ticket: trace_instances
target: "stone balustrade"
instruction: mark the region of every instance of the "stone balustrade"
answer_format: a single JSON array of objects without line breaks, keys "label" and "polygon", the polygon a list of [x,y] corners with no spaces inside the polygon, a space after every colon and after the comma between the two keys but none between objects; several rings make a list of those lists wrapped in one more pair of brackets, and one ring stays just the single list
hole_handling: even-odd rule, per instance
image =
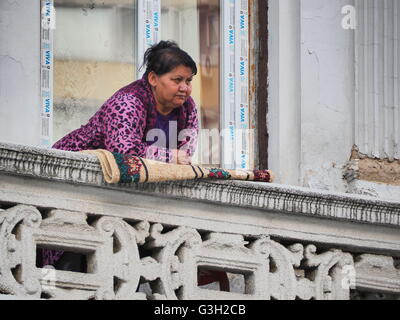
[{"label": "stone balustrade", "polygon": [[[214,299],[223,300],[240,299],[398,299],[400,295],[400,202],[381,201],[370,197],[311,190],[303,188],[251,182],[205,180],[125,185],[108,185],[104,182],[98,160],[91,155],[4,144],[0,145],[0,299]],[[41,249],[62,250],[85,258],[85,271],[75,272],[38,266],[37,255]],[[216,285],[198,286],[198,273],[212,270],[225,271],[230,279],[230,291],[220,291]]]}]

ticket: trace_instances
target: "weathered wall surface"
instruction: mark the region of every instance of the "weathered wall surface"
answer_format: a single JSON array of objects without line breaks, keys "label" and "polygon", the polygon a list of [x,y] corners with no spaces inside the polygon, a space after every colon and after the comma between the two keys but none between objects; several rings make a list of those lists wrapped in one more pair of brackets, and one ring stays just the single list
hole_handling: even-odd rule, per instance
[{"label": "weathered wall surface", "polygon": [[39,145],[40,122],[40,1],[24,0],[11,0],[7,1],[0,1],[0,122],[0,140],[9,142],[33,145]]},{"label": "weathered wall surface", "polygon": [[346,191],[346,185],[342,179],[343,167],[349,159],[354,139],[354,54],[354,30],[346,30],[342,28],[342,8],[354,1],[342,0],[302,0],[301,5],[301,162],[301,186],[329,190]]},{"label": "weathered wall surface", "polygon": [[268,162],[270,168],[276,172],[279,183],[294,185],[300,185],[300,174],[299,170],[301,151],[301,118],[300,47],[300,2],[296,0],[269,0],[269,20],[268,29],[269,34],[268,45],[268,109],[267,126],[269,134]]},{"label": "weathered wall surface", "polygon": [[269,102],[268,127],[270,135],[269,161],[271,169],[277,171],[279,183],[343,192],[347,190],[346,182],[342,178],[344,166],[349,159],[354,140],[354,30],[346,30],[342,28],[342,9],[345,5],[354,4],[353,1],[337,0],[305,0],[301,1],[289,0],[280,1],[271,0],[269,16]]},{"label": "weathered wall surface", "polygon": [[373,196],[381,199],[392,200],[396,200],[400,199],[400,161],[396,160],[391,161],[387,159],[380,160],[382,159],[371,158],[360,152],[356,145],[354,146],[352,152],[351,159],[346,167],[344,176],[348,183],[349,188],[349,192],[359,194]]},{"label": "weathered wall surface", "polygon": [[384,183],[397,186],[400,186],[400,161],[394,161],[390,162],[387,160],[379,160],[367,158],[359,160],[360,179],[373,182]]}]

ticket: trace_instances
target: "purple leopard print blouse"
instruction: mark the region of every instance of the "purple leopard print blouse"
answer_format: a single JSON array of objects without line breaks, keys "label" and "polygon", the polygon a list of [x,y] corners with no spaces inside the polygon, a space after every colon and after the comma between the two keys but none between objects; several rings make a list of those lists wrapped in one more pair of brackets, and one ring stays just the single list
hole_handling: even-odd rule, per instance
[{"label": "purple leopard print blouse", "polygon": [[[144,77],[115,92],[112,97],[108,99],[86,125],[70,133],[54,144],[52,148],[69,151],[77,151],[97,149],[105,149],[114,152],[133,155],[149,159],[166,162],[174,161],[171,150],[165,148],[149,145],[146,141],[147,132],[155,127],[157,118],[156,103],[148,79]],[[178,148],[187,152],[190,157],[194,154],[197,142],[198,126],[197,110],[193,99],[189,97],[179,110],[177,125],[178,133]]]}]

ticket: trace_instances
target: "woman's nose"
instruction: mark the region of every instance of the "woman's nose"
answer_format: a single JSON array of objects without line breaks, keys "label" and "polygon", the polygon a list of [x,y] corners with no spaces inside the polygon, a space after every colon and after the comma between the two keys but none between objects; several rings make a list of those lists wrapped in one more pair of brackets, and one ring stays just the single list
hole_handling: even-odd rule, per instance
[{"label": "woman's nose", "polygon": [[184,84],[181,84],[179,90],[183,92],[186,92],[188,89],[188,85]]}]

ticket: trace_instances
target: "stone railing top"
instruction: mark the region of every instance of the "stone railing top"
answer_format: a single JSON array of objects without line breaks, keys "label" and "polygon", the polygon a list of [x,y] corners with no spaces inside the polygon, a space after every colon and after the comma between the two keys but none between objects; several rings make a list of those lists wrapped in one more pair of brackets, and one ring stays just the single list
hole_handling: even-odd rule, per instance
[{"label": "stone railing top", "polygon": [[32,177],[68,183],[83,184],[105,188],[120,189],[126,191],[155,194],[162,196],[217,203],[227,205],[294,214],[339,220],[348,220],[363,223],[386,225],[400,227],[400,202],[380,200],[372,197],[324,191],[284,185],[271,184],[256,182],[203,180],[124,185],[107,185],[103,178],[99,162],[96,157],[90,155],[28,146],[0,143],[0,173]]}]

